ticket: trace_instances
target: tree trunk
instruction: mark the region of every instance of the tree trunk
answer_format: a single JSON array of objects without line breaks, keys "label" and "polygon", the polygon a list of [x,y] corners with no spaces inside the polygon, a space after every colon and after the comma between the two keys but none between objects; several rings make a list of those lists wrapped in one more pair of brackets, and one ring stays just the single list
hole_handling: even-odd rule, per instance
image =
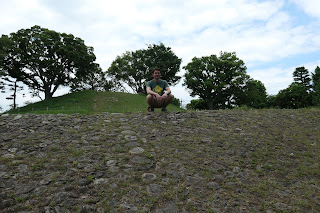
[{"label": "tree trunk", "polygon": [[213,110],[214,108],[214,101],[212,100],[207,100],[207,106],[209,110]]},{"label": "tree trunk", "polygon": [[49,92],[47,93],[46,91],[45,95],[45,99],[51,99],[52,98],[52,94]]},{"label": "tree trunk", "polygon": [[15,81],[14,86],[13,103],[14,101],[13,105],[13,109],[16,109],[16,100],[17,86],[17,81]]},{"label": "tree trunk", "polygon": [[[59,85],[55,85],[55,86],[53,85],[49,82],[44,82],[44,87],[43,85],[45,95],[45,99],[51,99],[54,93],[57,89]],[[52,86],[54,86],[53,88],[52,90]]]},{"label": "tree trunk", "polygon": [[51,87],[47,87],[46,89],[45,87],[45,99],[49,99],[52,98],[53,93],[51,93],[50,88]]}]

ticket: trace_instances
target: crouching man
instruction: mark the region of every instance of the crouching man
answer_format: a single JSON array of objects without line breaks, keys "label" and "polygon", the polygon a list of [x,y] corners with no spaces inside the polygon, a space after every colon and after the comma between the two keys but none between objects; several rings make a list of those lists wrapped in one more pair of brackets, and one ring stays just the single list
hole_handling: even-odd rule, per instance
[{"label": "crouching man", "polygon": [[154,108],[161,108],[161,111],[167,111],[166,107],[172,102],[173,96],[171,95],[171,91],[168,85],[167,81],[160,79],[161,77],[161,72],[159,68],[155,68],[152,72],[153,80],[147,82],[146,86],[147,94],[146,100],[149,106],[147,111],[154,111]]}]

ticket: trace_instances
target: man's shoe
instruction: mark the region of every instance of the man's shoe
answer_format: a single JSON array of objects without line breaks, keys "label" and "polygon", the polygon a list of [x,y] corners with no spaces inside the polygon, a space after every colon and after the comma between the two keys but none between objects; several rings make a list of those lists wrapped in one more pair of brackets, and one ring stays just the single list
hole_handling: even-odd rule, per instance
[{"label": "man's shoe", "polygon": [[147,109],[147,111],[152,112],[154,112],[154,108],[151,108],[150,105]]},{"label": "man's shoe", "polygon": [[163,112],[167,112],[167,109],[166,108],[162,108],[161,111]]}]

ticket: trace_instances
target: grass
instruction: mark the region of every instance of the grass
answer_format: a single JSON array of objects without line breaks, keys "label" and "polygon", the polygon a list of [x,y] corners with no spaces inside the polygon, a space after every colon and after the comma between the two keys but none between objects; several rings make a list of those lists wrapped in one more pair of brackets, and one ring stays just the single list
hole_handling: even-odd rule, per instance
[{"label": "grass", "polygon": [[[97,92],[88,90],[68,94],[50,99],[34,103],[28,105],[14,110],[10,110],[5,113],[16,114],[23,114],[27,113],[38,114],[57,114],[61,113],[66,114],[73,114],[77,113],[82,114],[92,114],[104,112],[116,113],[135,112],[146,112],[147,106],[145,95],[125,93],[119,92]],[[184,111],[177,106],[170,104],[168,107],[168,111]],[[160,111],[160,109],[156,109],[156,111]]]}]

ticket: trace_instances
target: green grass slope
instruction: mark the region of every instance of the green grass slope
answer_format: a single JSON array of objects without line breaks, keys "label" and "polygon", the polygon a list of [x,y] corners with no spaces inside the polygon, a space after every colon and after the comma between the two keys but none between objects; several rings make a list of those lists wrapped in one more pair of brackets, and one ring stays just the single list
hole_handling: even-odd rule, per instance
[{"label": "green grass slope", "polygon": [[[42,114],[56,114],[60,113],[67,114],[72,114],[76,113],[85,114],[91,114],[103,112],[119,113],[128,112],[145,112],[148,106],[145,99],[145,95],[132,94],[128,93],[114,92],[97,92],[88,90],[88,91],[75,92],[70,94],[68,94],[28,105],[15,110],[11,110],[6,113],[16,113],[23,114],[27,113]],[[184,110],[174,105],[170,104],[168,107],[168,111],[182,111]],[[160,111],[160,109],[156,109],[156,111]]]}]

